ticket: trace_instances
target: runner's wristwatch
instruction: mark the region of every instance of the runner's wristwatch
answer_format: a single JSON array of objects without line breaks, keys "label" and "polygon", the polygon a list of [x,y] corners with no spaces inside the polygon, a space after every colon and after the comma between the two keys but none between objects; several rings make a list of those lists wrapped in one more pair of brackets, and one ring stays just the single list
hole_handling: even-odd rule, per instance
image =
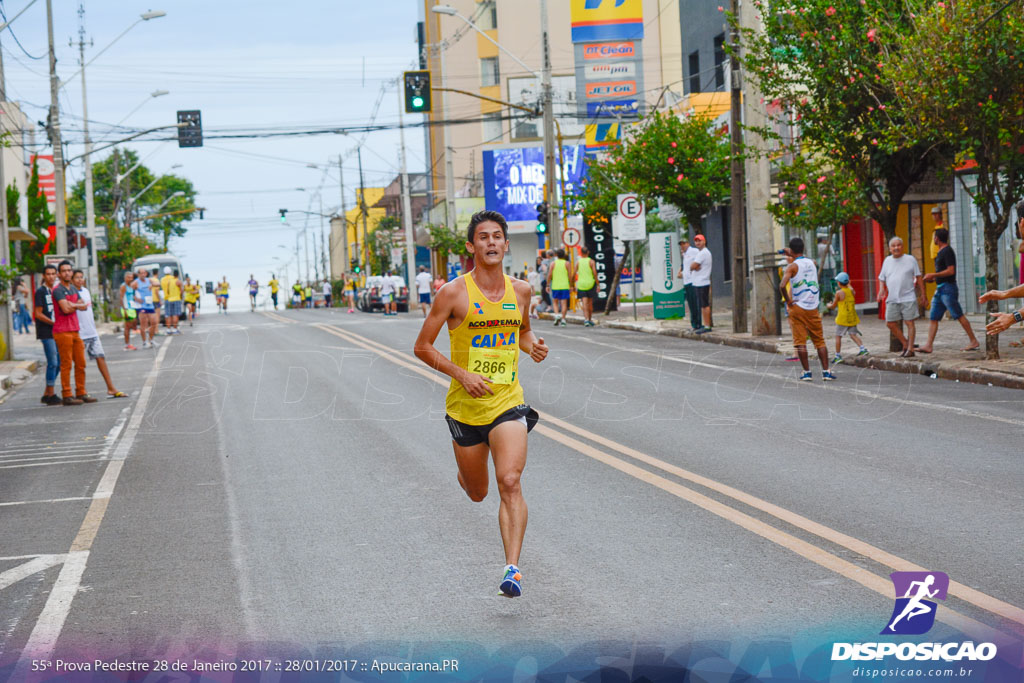
[{"label": "runner's wristwatch", "polygon": [[1015,321],[1018,323],[1024,322],[1024,315],[1023,317],[1021,313],[1018,309],[1018,311],[1014,311],[1013,316]]}]

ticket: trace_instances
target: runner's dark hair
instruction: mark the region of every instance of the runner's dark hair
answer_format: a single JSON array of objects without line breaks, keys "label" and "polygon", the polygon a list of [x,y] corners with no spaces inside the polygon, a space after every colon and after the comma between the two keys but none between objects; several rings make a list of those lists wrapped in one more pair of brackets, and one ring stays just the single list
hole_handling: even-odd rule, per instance
[{"label": "runner's dark hair", "polygon": [[484,210],[476,213],[471,217],[468,227],[467,236],[467,241],[473,242],[475,235],[475,228],[480,224],[487,221],[495,222],[502,228],[505,239],[508,240],[508,228],[507,223],[503,215],[497,211],[489,210]]},{"label": "runner's dark hair", "polygon": [[793,254],[800,255],[804,253],[805,246],[803,240],[798,237],[793,237],[789,242],[789,248]]},{"label": "runner's dark hair", "polygon": [[934,232],[935,237],[942,243],[949,243],[949,233],[948,229],[942,228],[937,228]]}]

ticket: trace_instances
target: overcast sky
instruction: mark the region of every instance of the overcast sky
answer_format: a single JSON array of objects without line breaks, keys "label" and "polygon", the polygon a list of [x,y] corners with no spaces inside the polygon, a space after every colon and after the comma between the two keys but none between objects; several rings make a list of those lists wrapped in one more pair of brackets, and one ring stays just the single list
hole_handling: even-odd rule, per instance
[{"label": "overcast sky", "polygon": [[[266,0],[85,0],[84,5],[88,60],[148,10],[165,10],[168,16],[138,24],[87,68],[88,110],[94,147],[120,136],[110,130],[144,100],[148,102],[122,124],[143,129],[174,123],[178,109],[200,109],[205,133],[368,124],[383,83],[414,65],[416,6],[407,0],[295,0],[286,3]],[[206,218],[190,222],[188,236],[172,241],[171,250],[182,259],[185,270],[205,281],[228,275],[237,304],[250,271],[265,283],[278,258],[293,258],[296,236],[307,220],[300,214],[291,215],[288,226],[281,226],[278,208],[320,210],[316,190],[322,189],[324,214],[341,204],[336,159],[356,148],[356,139],[339,135],[310,137],[208,140],[201,149],[178,149],[176,142],[129,142],[155,173],[178,173],[193,182]],[[49,95],[45,0],[40,0],[0,34],[8,99],[20,102],[30,121],[45,121]],[[53,0],[58,73],[65,80],[78,69],[79,1]],[[386,184],[398,171],[398,132],[371,132],[362,153],[366,186]],[[71,158],[83,152],[81,80],[75,77],[60,93],[61,121]],[[422,133],[417,128],[406,133],[410,171],[424,170]],[[376,123],[395,124],[398,118],[398,91],[392,86],[383,96]],[[347,207],[352,208],[359,172],[354,153],[343,162]],[[9,19],[27,5],[29,0],[7,0],[0,3]],[[83,177],[80,160],[69,168],[69,185]],[[148,94],[160,88],[171,94],[151,100]],[[334,163],[328,173],[306,165]],[[44,145],[46,135],[40,128],[36,141]],[[319,233],[319,218],[309,218]]]}]

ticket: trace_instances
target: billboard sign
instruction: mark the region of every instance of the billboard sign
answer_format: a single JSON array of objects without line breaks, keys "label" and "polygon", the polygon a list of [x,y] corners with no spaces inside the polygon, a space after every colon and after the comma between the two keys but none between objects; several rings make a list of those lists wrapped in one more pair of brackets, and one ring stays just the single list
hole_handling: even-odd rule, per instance
[{"label": "billboard sign", "polygon": [[592,83],[586,84],[585,89],[585,94],[588,99],[593,98],[602,98],[610,96],[622,96],[635,95],[637,92],[637,85],[635,80],[631,81],[619,81]]},{"label": "billboard sign", "polygon": [[[519,146],[515,147],[495,147],[483,151],[485,201],[487,208],[502,213],[509,223],[525,221],[536,223],[536,205],[544,200],[545,169],[543,147]],[[575,145],[563,147],[564,167],[560,170],[565,180],[565,192],[571,195],[586,174],[585,145]]]},{"label": "billboard sign", "polygon": [[644,34],[643,11],[643,0],[570,0],[571,30],[571,38],[574,43],[601,41],[626,40],[642,39]]},{"label": "billboard sign", "polygon": [[673,232],[650,233],[648,241],[653,294],[654,313],[655,319],[682,318],[685,314],[685,301],[683,280],[680,275],[681,259],[677,233]]},{"label": "billboard sign", "polygon": [[40,193],[45,194],[51,212],[55,211],[56,199],[56,190],[55,169],[53,155],[32,155],[31,159],[31,163],[37,165],[39,182],[38,182]]},{"label": "billboard sign", "polygon": [[586,80],[593,80],[613,78],[618,77],[629,78],[633,78],[636,73],[635,65],[629,61],[624,63],[600,64],[588,64],[584,66],[584,74]]},{"label": "billboard sign", "polygon": [[625,41],[621,42],[607,42],[586,44],[582,49],[583,57],[585,61],[596,60],[610,60],[633,59],[636,55],[636,44],[632,41]]}]

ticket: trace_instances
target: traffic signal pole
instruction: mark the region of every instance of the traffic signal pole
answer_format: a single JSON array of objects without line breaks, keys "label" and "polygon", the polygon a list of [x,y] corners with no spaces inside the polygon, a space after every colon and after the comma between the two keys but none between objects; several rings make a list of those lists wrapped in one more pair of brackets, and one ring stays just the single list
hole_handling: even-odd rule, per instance
[{"label": "traffic signal pole", "polygon": [[[550,48],[549,41],[547,0],[540,0],[543,63],[542,70],[542,94],[544,110],[543,115],[546,196],[544,198],[547,203],[549,212],[547,224],[550,228],[558,225],[558,210],[559,202],[554,201],[556,177],[555,145]],[[561,242],[559,232],[556,228],[551,234],[551,243],[553,248],[558,248]]]},{"label": "traffic signal pole", "polygon": [[407,170],[404,128],[403,108],[401,98],[401,93],[399,93],[400,166],[402,205],[402,219],[406,241],[407,278],[408,294],[410,305],[416,292],[415,283],[415,250],[412,220],[411,198]]},{"label": "traffic signal pole", "polygon": [[59,82],[56,72],[56,61],[53,34],[53,23],[52,0],[47,0],[46,4],[47,12],[47,24],[49,47],[49,66],[51,101],[48,131],[53,150],[56,201],[55,210],[56,241],[57,253],[61,255],[66,255],[68,250],[65,209],[65,173],[59,119],[59,101],[58,96]]}]

